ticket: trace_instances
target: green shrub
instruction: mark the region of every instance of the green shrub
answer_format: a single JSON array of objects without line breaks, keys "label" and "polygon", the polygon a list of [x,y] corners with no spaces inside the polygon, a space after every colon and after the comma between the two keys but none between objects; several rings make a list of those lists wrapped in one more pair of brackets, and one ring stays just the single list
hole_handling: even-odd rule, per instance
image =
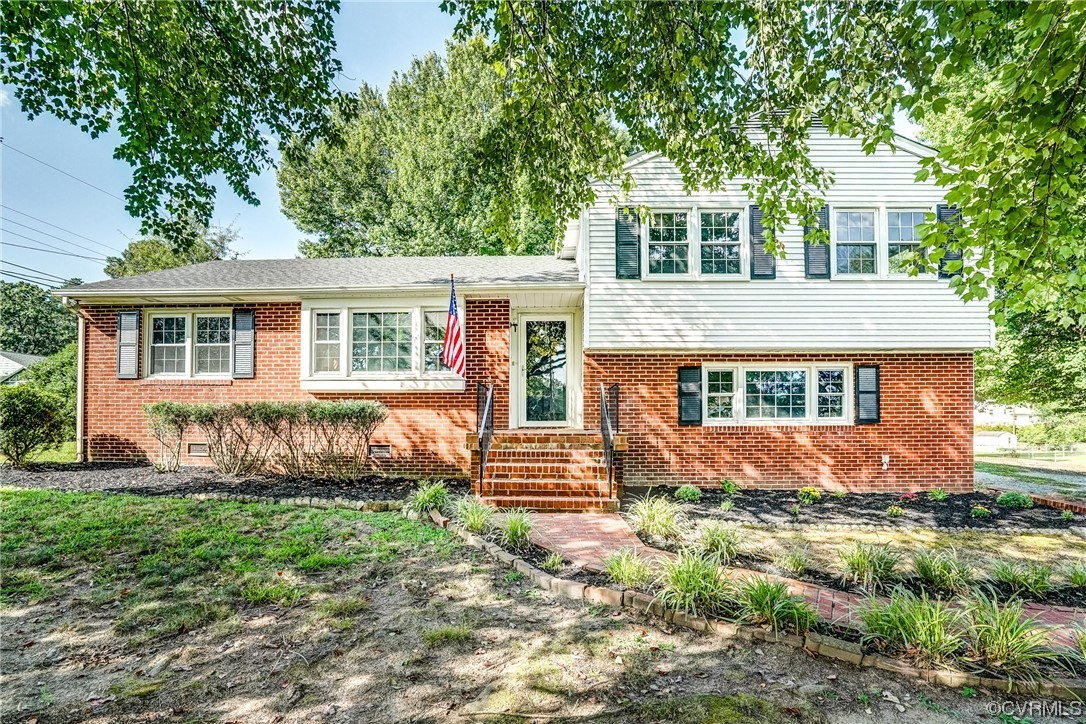
[{"label": "green shrub", "polygon": [[788,513],[792,519],[793,523],[798,523],[800,517],[801,509],[799,504],[794,504],[788,508]]},{"label": "green shrub", "polygon": [[679,500],[686,502],[696,502],[700,501],[702,494],[700,489],[692,485],[682,485],[674,491],[674,496]]},{"label": "green shrub", "polygon": [[374,433],[387,417],[387,407],[377,402],[366,400],[347,400],[331,402],[314,402],[306,405],[306,420],[312,439],[314,458],[322,474],[337,480],[354,480],[368,470],[370,441]]},{"label": "green shrub", "polygon": [[458,525],[472,534],[481,535],[488,533],[492,530],[494,509],[472,496],[466,495],[456,500],[453,506],[453,519]]},{"label": "green shrub", "polygon": [[734,560],[739,550],[740,536],[737,530],[716,522],[710,522],[703,526],[698,544],[699,549],[707,554],[716,556],[720,563],[725,565]]},{"label": "green shrub", "polygon": [[151,434],[160,444],[159,459],[153,464],[158,472],[172,472],[177,470],[179,466],[183,437],[191,422],[191,405],[166,401],[162,401],[142,406]]},{"label": "green shrub", "polygon": [[565,562],[562,556],[558,553],[550,553],[542,563],[540,568],[549,573],[559,573],[565,566]]},{"label": "green shrub", "polygon": [[974,571],[972,565],[962,559],[954,548],[940,551],[923,551],[913,554],[912,560],[918,579],[931,588],[944,593],[964,593],[974,581]]},{"label": "green shrub", "polygon": [[996,561],[993,565],[992,572],[996,579],[1012,587],[1016,593],[1028,593],[1036,597],[1042,597],[1052,589],[1052,583],[1053,567],[1049,564],[1009,561],[1004,559]]},{"label": "green shrub", "polygon": [[972,518],[985,519],[991,517],[991,512],[986,506],[976,505],[971,508],[970,514]]},{"label": "green shrub", "polygon": [[629,548],[623,548],[607,557],[604,562],[604,571],[614,583],[624,587],[634,589],[642,588],[651,580],[651,573],[649,565],[637,555],[635,551]]},{"label": "green shrub", "polygon": [[1034,504],[1031,497],[1023,493],[1012,491],[1007,491],[998,496],[996,502],[1001,506],[1012,509],[1027,509],[1032,508]]},{"label": "green shrub", "polygon": [[663,496],[652,497],[647,496],[635,501],[629,510],[629,517],[634,527],[647,535],[664,540],[680,540],[684,529],[687,524],[687,519],[679,504]]},{"label": "green shrub", "polygon": [[844,577],[846,581],[872,591],[884,588],[897,578],[897,567],[903,556],[901,552],[886,545],[856,542],[839,554],[844,568]]},{"label": "green shrub", "polygon": [[931,490],[927,493],[928,500],[932,502],[944,502],[948,499],[949,495],[945,489],[939,488]]},{"label": "green shrub", "polygon": [[836,490],[829,495],[836,500],[840,500],[844,499],[847,495],[846,491],[840,490]]},{"label": "green shrub", "polygon": [[1060,514],[1061,520],[1068,522],[1074,520],[1075,516],[1074,511],[1064,509]]},{"label": "green shrub", "polygon": [[661,589],[656,598],[666,608],[694,615],[711,616],[718,615],[725,610],[732,596],[732,585],[722,574],[715,556],[688,549],[682,549],[675,558],[664,561],[659,581]]},{"label": "green shrub", "polygon": [[918,596],[898,586],[885,601],[870,599],[857,611],[865,630],[864,641],[884,650],[903,653],[922,666],[944,666],[962,649],[964,642],[960,634],[964,613],[945,602],[929,598],[925,595]]},{"label": "green shrub", "polygon": [[797,497],[800,503],[807,504],[813,504],[817,502],[821,499],[822,495],[821,491],[817,488],[812,486],[805,486],[798,490]]},{"label": "green shrub", "polygon": [[722,511],[729,512],[733,510],[734,506],[734,501],[730,498],[722,501],[719,507]]},{"label": "green shrub", "polygon": [[21,385],[30,385],[44,392],[52,394],[61,401],[61,411],[64,423],[63,440],[75,440],[76,403],[78,395],[77,364],[78,342],[71,342],[54,354],[26,368],[20,376]]},{"label": "green shrub", "polygon": [[898,518],[904,516],[905,510],[901,506],[895,505],[889,505],[885,512],[887,516],[891,518]]},{"label": "green shrub", "polygon": [[737,496],[742,495],[742,488],[738,483],[726,478],[720,481],[719,485],[722,492],[730,496]]},{"label": "green shrub", "polygon": [[1050,647],[1048,639],[1048,627],[1042,625],[1034,618],[1025,616],[1023,603],[1016,599],[1000,605],[996,597],[977,592],[966,602],[966,634],[969,641],[969,658],[989,671],[1001,673],[1012,678],[1035,678],[1040,675],[1039,664],[1056,659],[1056,652]]},{"label": "green shrub", "polygon": [[26,384],[0,386],[0,451],[14,466],[21,467],[35,454],[45,448],[63,441],[65,424],[62,400],[52,394]]},{"label": "green shrub", "polygon": [[502,545],[513,550],[524,550],[529,546],[532,523],[529,511],[522,509],[514,509],[506,512],[504,520],[499,527],[499,537]]},{"label": "green shrub", "polygon": [[805,572],[809,564],[808,548],[804,547],[792,547],[774,559],[774,566],[783,572],[793,577],[799,577]]},{"label": "green shrub", "polygon": [[427,513],[431,510],[443,511],[448,505],[450,496],[444,481],[423,482],[412,494],[408,500],[407,504],[410,509],[422,514]]},{"label": "green shrub", "polygon": [[752,576],[740,583],[737,589],[738,616],[741,621],[757,625],[769,625],[774,631],[785,630],[802,635],[806,634],[817,621],[817,615],[811,606],[799,596],[790,594],[784,581],[770,582],[765,576]]},{"label": "green shrub", "polygon": [[323,403],[283,402],[256,402],[249,404],[245,411],[252,430],[263,438],[263,443],[269,447],[265,459],[280,472],[294,479],[305,477],[308,473],[321,471],[311,469],[309,445],[311,437],[307,416],[309,406]]},{"label": "green shrub", "polygon": [[1076,588],[1081,588],[1086,587],[1086,562],[1081,561],[1077,561],[1065,565],[1062,572],[1071,587]]}]

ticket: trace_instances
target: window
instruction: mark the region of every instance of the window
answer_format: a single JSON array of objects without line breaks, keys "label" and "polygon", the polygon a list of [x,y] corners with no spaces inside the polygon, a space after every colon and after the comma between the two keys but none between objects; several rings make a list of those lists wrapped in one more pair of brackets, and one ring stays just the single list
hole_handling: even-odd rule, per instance
[{"label": "window", "polygon": [[700,258],[702,274],[726,274],[737,275],[741,273],[741,253],[739,223],[739,214],[735,212],[709,212],[700,214]]},{"label": "window", "polygon": [[734,418],[734,402],[735,390],[734,386],[735,370],[729,369],[725,370],[708,370],[706,379],[707,413],[707,418],[713,420],[729,420]]},{"label": "window", "polygon": [[396,312],[356,312],[352,314],[352,349],[351,372],[408,372],[413,369],[412,360],[413,328],[410,311]]},{"label": "window", "polygon": [[151,319],[150,364],[151,375],[182,375],[187,373],[187,315],[153,315]]},{"label": "window", "polygon": [[340,372],[340,314],[336,312],[317,312],[314,319],[313,372],[317,373]]},{"label": "window", "polygon": [[427,311],[425,315],[425,328],[423,369],[427,372],[449,371],[449,367],[441,360],[448,317],[448,312]]},{"label": "window", "polygon": [[746,371],[745,376],[745,415],[747,419],[805,418],[807,414],[807,371],[800,369],[768,370]]},{"label": "window", "polygon": [[836,216],[836,271],[837,275],[856,274],[877,274],[876,256],[878,248],[875,231],[875,211],[837,211]]},{"label": "window", "polygon": [[688,274],[689,267],[688,214],[684,212],[672,212],[670,213],[654,213],[651,217],[651,223],[648,228],[648,274]]},{"label": "window", "polygon": [[846,372],[844,368],[817,369],[816,412],[818,419],[843,419],[845,415]]},{"label": "window", "polygon": [[916,257],[920,250],[920,243],[921,236],[918,227],[926,222],[926,211],[887,211],[888,235],[888,269],[890,273],[902,274],[909,272],[910,263],[922,267],[922,261]]},{"label": "window", "polygon": [[195,319],[195,374],[200,375],[225,375],[230,373],[231,359],[231,315],[197,315]]}]

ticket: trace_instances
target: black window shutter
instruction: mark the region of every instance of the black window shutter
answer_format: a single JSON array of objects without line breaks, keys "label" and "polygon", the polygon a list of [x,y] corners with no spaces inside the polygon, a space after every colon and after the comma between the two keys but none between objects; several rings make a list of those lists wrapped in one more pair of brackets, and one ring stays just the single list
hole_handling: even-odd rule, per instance
[{"label": "black window shutter", "polygon": [[139,369],[140,312],[135,310],[119,311],[117,315],[117,379],[138,379]]},{"label": "black window shutter", "polygon": [[814,228],[829,229],[829,207],[823,204],[818,213],[818,227],[804,226],[805,277],[811,279],[830,279],[830,254],[831,248],[829,243],[813,243],[807,240],[808,233]]},{"label": "black window shutter", "polygon": [[880,371],[878,365],[856,365],[855,370],[856,404],[856,424],[876,424],[880,422]]},{"label": "black window shutter", "polygon": [[[937,207],[937,221],[950,225],[950,234],[952,238],[955,236],[954,229],[960,222],[960,211],[957,207],[939,203]],[[939,278],[948,279],[954,276],[960,275],[960,268],[952,272],[947,270],[947,263],[953,261],[960,261],[964,258],[961,250],[944,249],[944,256],[940,259],[938,274]]]},{"label": "black window shutter", "polygon": [[616,212],[616,228],[615,243],[616,265],[616,278],[623,279],[641,279],[641,266],[640,253],[641,247],[640,220],[636,209],[630,208],[619,208]]},{"label": "black window shutter", "polygon": [[702,375],[700,366],[680,366],[678,370],[678,425],[702,425],[701,385]]},{"label": "black window shutter", "polygon": [[233,358],[232,373],[233,378],[252,378],[254,374],[255,342],[255,311],[251,309],[235,309],[233,313],[233,335],[232,354]]},{"label": "black window shutter", "polygon": [[750,248],[751,252],[750,269],[750,279],[775,279],[776,273],[776,258],[765,250],[764,245],[765,240],[762,219],[762,212],[757,205],[751,205],[749,210],[750,224]]}]

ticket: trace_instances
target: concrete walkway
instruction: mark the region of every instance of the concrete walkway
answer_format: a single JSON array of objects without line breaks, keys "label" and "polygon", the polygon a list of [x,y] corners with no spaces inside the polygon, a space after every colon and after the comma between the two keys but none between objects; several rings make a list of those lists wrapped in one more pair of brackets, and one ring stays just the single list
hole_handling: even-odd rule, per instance
[{"label": "concrete walkway", "polygon": [[[641,557],[651,561],[672,558],[674,554],[643,544],[621,515],[589,513],[541,513],[534,516],[531,538],[536,545],[561,555],[573,564],[593,573],[602,573],[608,556],[624,548],[633,549]],[[835,625],[856,626],[856,612],[866,599],[863,595],[846,592],[758,571],[727,567],[723,572],[732,579],[739,580],[752,576],[761,576],[786,583],[790,592],[807,600],[823,619]],[[1083,625],[1086,612],[1070,608],[1027,602],[1025,609],[1027,615],[1037,618],[1040,622],[1054,627],[1052,637],[1055,642],[1072,646],[1074,639],[1072,625]]]}]

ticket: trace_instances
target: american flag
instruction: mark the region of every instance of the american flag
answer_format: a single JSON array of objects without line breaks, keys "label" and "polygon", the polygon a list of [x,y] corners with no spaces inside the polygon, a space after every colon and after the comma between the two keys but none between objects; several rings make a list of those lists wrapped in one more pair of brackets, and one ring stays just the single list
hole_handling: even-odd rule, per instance
[{"label": "american flag", "polygon": [[456,374],[461,377],[465,377],[465,354],[463,338],[458,312],[455,290],[455,281],[450,279],[451,289],[450,302],[443,348],[441,355],[442,362],[446,365]]}]

